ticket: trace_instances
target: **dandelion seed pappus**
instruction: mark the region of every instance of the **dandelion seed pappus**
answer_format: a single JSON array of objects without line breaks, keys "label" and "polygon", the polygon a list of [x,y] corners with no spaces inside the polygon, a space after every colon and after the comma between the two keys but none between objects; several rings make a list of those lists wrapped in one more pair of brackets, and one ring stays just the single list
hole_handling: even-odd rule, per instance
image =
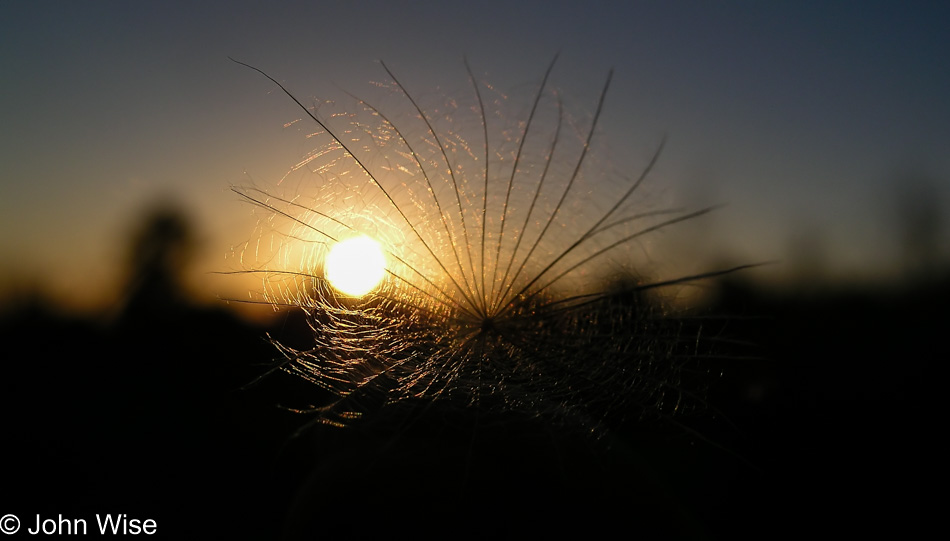
[{"label": "dandelion seed pappus", "polygon": [[[402,402],[446,403],[483,412],[510,413],[575,425],[594,433],[625,420],[672,417],[703,406],[703,378],[694,378],[694,361],[707,353],[694,324],[670,316],[670,309],[648,293],[737,270],[659,279],[634,275],[635,254],[654,233],[708,213],[710,208],[686,211],[656,207],[644,188],[662,152],[662,141],[642,168],[629,178],[618,178],[605,164],[597,125],[606,106],[612,73],[607,73],[589,114],[572,115],[553,82],[556,58],[524,95],[505,95],[480,80],[466,61],[467,89],[462,95],[440,96],[417,92],[384,62],[372,98],[353,94],[307,104],[262,69],[234,60],[266,77],[300,108],[315,146],[288,174],[295,191],[285,196],[275,189],[235,188],[235,192],[266,211],[270,235],[256,245],[274,247],[264,262],[248,270],[263,276],[262,301],[304,310],[314,332],[313,347],[297,348],[274,342],[281,355],[276,368],[311,382],[332,396],[327,402],[300,409],[312,412],[320,423],[346,425]],[[380,247],[378,255],[356,252],[356,268],[370,259],[386,260],[378,281],[349,290],[337,283],[333,249],[353,237]],[[354,275],[353,266],[339,272]]]}]

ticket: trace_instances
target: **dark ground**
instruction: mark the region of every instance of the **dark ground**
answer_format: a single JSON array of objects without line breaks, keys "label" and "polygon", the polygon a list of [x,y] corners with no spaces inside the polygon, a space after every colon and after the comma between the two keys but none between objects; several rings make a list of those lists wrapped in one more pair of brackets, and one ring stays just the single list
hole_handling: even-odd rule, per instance
[{"label": "dark ground", "polygon": [[936,521],[942,479],[938,459],[943,387],[936,368],[946,357],[948,282],[889,292],[834,292],[818,295],[773,295],[734,280],[725,284],[711,313],[729,315],[728,336],[755,344],[739,352],[755,359],[727,361],[709,400],[724,414],[690,420],[695,433],[670,424],[631,423],[599,439],[515,416],[478,418],[476,412],[419,408],[388,413],[346,429],[321,426],[292,436],[309,418],[277,408],[278,404],[300,405],[316,392],[312,386],[280,374],[244,391],[275,351],[264,340],[265,330],[285,340],[300,340],[303,323],[290,315],[272,329],[251,328],[222,310],[196,310],[166,294],[138,295],[119,319],[107,325],[61,317],[41,304],[25,304],[0,322],[3,473],[0,487],[0,515],[16,513],[27,527],[37,515],[87,519],[93,532],[95,513],[121,513],[156,520],[161,538],[319,539],[334,534],[396,533],[421,537],[492,537],[514,533],[529,537],[572,531],[598,537],[614,534],[706,539],[775,538],[789,534],[852,536],[870,533],[914,535]]}]

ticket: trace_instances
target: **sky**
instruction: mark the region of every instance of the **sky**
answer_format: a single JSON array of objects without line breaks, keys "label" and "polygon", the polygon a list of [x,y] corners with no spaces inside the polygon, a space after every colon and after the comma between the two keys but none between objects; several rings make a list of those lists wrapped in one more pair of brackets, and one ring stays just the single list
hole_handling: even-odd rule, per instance
[{"label": "sky", "polygon": [[701,223],[658,244],[656,255],[674,268],[698,269],[723,263],[779,262],[754,272],[764,281],[794,280],[797,272],[830,280],[876,283],[901,276],[908,215],[933,215],[930,244],[946,262],[949,224],[940,218],[950,206],[950,70],[950,6],[934,2],[510,2],[392,1],[242,2],[2,2],[0,8],[0,298],[32,287],[78,307],[100,308],[115,300],[121,287],[130,232],[158,201],[173,201],[191,218],[200,248],[190,276],[191,289],[207,299],[240,297],[249,284],[212,273],[235,269],[231,250],[252,238],[257,218],[230,186],[275,184],[312,147],[299,128],[284,125],[302,116],[293,103],[262,76],[229,60],[235,58],[264,70],[300,97],[360,90],[386,78],[377,60],[384,60],[406,86],[421,92],[466,89],[465,57],[479,77],[502,89],[536,85],[554,54],[561,53],[552,78],[569,107],[592,111],[609,69],[615,72],[598,130],[618,168],[639,168],[664,136],[669,138],[651,188],[677,206],[725,205]]}]

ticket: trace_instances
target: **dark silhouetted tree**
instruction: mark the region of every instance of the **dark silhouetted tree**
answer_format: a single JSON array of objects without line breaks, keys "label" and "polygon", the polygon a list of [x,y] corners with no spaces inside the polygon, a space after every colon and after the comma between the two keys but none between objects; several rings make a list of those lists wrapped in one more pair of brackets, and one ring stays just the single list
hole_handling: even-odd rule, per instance
[{"label": "dark silhouetted tree", "polygon": [[183,282],[183,275],[194,249],[194,235],[190,221],[180,209],[169,203],[163,203],[149,211],[131,237],[127,260],[129,276],[122,304],[122,318],[157,317],[164,313],[174,312],[185,304]]}]

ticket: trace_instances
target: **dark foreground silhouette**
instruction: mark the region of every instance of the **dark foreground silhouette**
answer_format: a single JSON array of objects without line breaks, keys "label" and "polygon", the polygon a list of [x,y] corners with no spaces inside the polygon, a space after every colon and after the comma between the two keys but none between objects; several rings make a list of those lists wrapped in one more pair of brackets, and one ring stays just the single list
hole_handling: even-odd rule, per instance
[{"label": "dark foreground silhouette", "polygon": [[407,404],[384,409],[346,428],[306,425],[311,418],[278,408],[320,402],[315,386],[279,373],[245,390],[276,352],[264,339],[267,332],[286,343],[306,345],[309,331],[299,314],[288,312],[269,329],[250,326],[223,309],[202,309],[189,305],[165,263],[184,237],[173,219],[164,220],[143,243],[158,243],[158,251],[143,249],[121,315],[107,324],[62,317],[40,302],[10,312],[0,325],[3,475],[0,513],[19,515],[26,529],[37,515],[86,519],[93,526],[96,514],[117,513],[158,522],[158,536],[172,538],[317,539],[337,534],[451,537],[539,536],[558,532],[704,539],[775,538],[785,534],[853,534],[868,531],[918,533],[938,510],[920,487],[937,475],[942,384],[934,370],[944,360],[950,283],[938,282],[887,292],[836,292],[808,297],[771,294],[736,281],[722,283],[711,314],[729,316],[721,335],[736,343],[717,366],[709,401],[716,408],[682,426],[673,421],[626,422],[596,439],[578,429],[515,415],[493,415],[448,404]]}]

